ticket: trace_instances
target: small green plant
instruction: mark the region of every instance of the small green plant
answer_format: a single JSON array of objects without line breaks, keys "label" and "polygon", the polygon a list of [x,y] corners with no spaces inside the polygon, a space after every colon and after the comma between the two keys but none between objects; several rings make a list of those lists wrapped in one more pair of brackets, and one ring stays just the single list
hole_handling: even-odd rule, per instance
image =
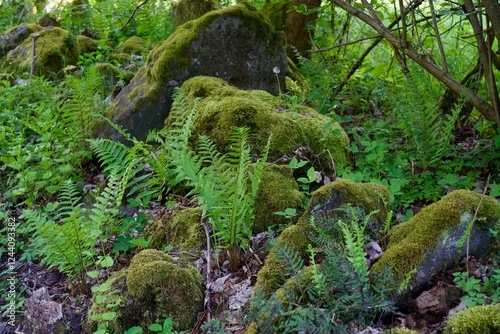
[{"label": "small green plant", "polygon": [[294,208],[287,208],[283,211],[274,212],[273,214],[280,216],[282,216],[286,218],[287,219],[291,219],[297,216],[297,210]]},{"label": "small green plant", "polygon": [[[378,277],[370,276],[363,249],[366,239],[365,230],[375,212],[368,215],[362,215],[354,209],[347,207],[341,211],[354,214],[341,220],[317,222],[311,217],[310,223],[315,235],[310,237],[318,247],[309,246],[309,267],[305,266],[304,259],[292,248],[285,243],[270,239],[277,260],[281,263],[291,283],[283,286],[280,290],[267,298],[259,292],[253,300],[248,319],[255,321],[258,332],[296,333],[301,331],[315,333],[347,333],[347,324],[370,325],[376,315],[394,309],[389,295],[395,286],[389,271]],[[320,249],[324,254],[317,256]],[[332,230],[339,233],[331,234]]]},{"label": "small green plant", "polygon": [[470,275],[466,272],[459,272],[453,273],[455,283],[466,295],[461,299],[469,307],[473,307],[477,305],[484,305],[490,303],[500,303],[500,269],[496,269],[491,271],[486,280],[482,281],[482,280]]}]

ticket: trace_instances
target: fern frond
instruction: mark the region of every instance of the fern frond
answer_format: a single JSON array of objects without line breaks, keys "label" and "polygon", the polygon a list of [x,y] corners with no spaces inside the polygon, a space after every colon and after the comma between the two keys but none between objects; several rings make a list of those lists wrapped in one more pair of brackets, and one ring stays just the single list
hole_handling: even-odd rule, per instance
[{"label": "fern frond", "polygon": [[294,276],[298,274],[300,270],[304,267],[304,261],[299,253],[295,249],[284,242],[277,242],[271,251],[275,254],[277,261],[284,265],[284,270],[287,271],[285,275]]}]

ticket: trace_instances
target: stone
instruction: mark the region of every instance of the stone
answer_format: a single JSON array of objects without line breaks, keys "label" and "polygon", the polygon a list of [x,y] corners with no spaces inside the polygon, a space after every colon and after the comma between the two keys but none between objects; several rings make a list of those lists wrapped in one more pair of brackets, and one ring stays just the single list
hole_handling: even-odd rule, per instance
[{"label": "stone", "polygon": [[63,334],[64,332],[63,314],[62,309],[62,304],[50,300],[50,296],[46,287],[41,288],[41,289],[34,291],[30,297],[25,302],[25,315],[30,333],[37,334]]},{"label": "stone", "polygon": [[[174,88],[179,87],[188,79],[200,75],[218,77],[239,88],[264,90],[277,95],[280,87],[284,88],[284,83],[287,61],[283,34],[275,31],[274,27],[255,9],[243,3],[208,13],[179,27],[167,40],[157,46],[149,53],[145,67],[141,68],[131,83],[122,90],[106,114],[112,121],[125,128],[131,135],[140,140],[144,140],[149,130],[161,128],[170,111]],[[123,137],[105,121],[97,125],[94,133],[98,136],[126,142]],[[272,70],[278,66],[282,71],[276,75]]]},{"label": "stone", "polygon": [[[391,267],[394,276],[397,282],[401,282],[407,274],[413,272],[406,291],[406,296],[415,297],[432,284],[432,278],[447,268],[459,262],[467,254],[467,245],[469,249],[469,255],[480,258],[487,254],[492,245],[493,237],[488,229],[498,229],[500,222],[500,204],[493,198],[478,194],[474,191],[458,190],[452,192],[439,201],[424,208],[407,222],[394,226],[390,232],[390,241],[382,258],[373,265],[372,271],[381,272],[387,267]],[[477,210],[477,216],[469,234],[469,243],[465,242],[467,236],[466,232]]]}]

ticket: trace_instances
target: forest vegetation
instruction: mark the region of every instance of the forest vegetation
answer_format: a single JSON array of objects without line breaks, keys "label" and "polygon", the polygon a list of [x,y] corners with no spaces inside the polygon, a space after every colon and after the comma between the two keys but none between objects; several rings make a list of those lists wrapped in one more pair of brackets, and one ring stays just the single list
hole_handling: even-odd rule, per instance
[{"label": "forest vegetation", "polygon": [[[145,141],[138,140],[117,125],[111,125],[128,140],[128,145],[96,136],[96,122],[110,123],[107,112],[116,97],[150,61],[148,54],[172,35],[178,26],[207,12],[235,5],[229,0],[183,0],[175,3],[162,0],[77,0],[62,2],[4,0],[0,2],[0,306],[0,333],[14,333],[15,327],[27,325],[25,302],[31,295],[37,277],[56,275],[59,288],[51,291],[51,298],[79,310],[77,325],[65,323],[61,332],[116,333],[142,333],[184,331],[211,333],[356,333],[372,326],[389,332],[392,327],[412,325],[394,319],[411,308],[400,301],[418,267],[372,270],[366,263],[367,242],[377,241],[385,251],[410,226],[447,215],[466,227],[459,243],[468,249],[464,259],[452,265],[439,278],[455,290],[450,309],[463,302],[470,312],[453,318],[447,328],[446,313],[432,322],[440,333],[494,333],[500,331],[498,306],[500,302],[500,174],[500,3],[496,0],[355,0],[247,0],[278,31],[284,31],[289,59],[286,86],[278,84],[276,100],[269,94],[255,94],[281,112],[326,121],[317,142],[330,144],[330,138],[343,138],[345,159],[300,147],[282,160],[274,159],[276,134],[256,139],[248,127],[239,127],[223,138],[228,146],[207,135],[197,133],[196,113],[204,107],[200,99],[193,98],[196,80],[184,90],[176,87],[167,127],[151,131]],[[30,29],[44,18],[68,32],[64,41],[69,50],[79,50],[71,64],[63,64],[57,72],[42,72],[31,58],[21,66],[9,61],[8,37],[21,25]],[[214,304],[216,278],[211,269],[241,278],[245,262],[270,252],[271,258],[258,279],[262,291],[254,291],[238,321],[223,316],[227,303]],[[186,283],[190,290],[181,296],[196,303],[160,320],[153,317],[141,319],[129,327],[119,309],[124,302],[113,291],[126,277],[136,306],[152,304],[145,296],[152,291],[172,304],[178,302],[164,290]],[[150,234],[160,212],[175,221],[196,220],[205,251],[183,252],[177,245],[200,242],[196,238],[169,244],[154,252],[156,236]],[[273,183],[288,184],[291,177],[294,188],[289,200],[297,204],[269,214],[281,223],[255,233],[256,220],[266,221],[258,191]],[[331,188],[377,198],[378,207],[358,199],[344,201],[334,223],[322,221],[312,214],[332,181],[341,181]],[[469,255],[469,238],[476,225],[484,223],[491,248],[480,260]],[[263,278],[274,275],[270,263],[282,265],[284,281],[270,291]],[[209,81],[229,95],[248,97],[220,82]],[[153,271],[175,272],[175,276],[158,283]],[[284,236],[310,234],[310,239],[285,242]],[[421,320],[420,333],[432,332],[431,322]],[[226,254],[228,266],[222,270],[216,251]],[[265,235],[265,246],[257,253],[258,235]],[[201,258],[206,267],[198,272],[193,259]],[[9,324],[8,314],[14,308],[16,326]],[[36,44],[36,29],[27,40]],[[192,229],[176,226],[191,237]],[[442,287],[435,282],[428,289]],[[306,114],[312,109],[320,115]],[[187,3],[188,12],[179,3]]]}]

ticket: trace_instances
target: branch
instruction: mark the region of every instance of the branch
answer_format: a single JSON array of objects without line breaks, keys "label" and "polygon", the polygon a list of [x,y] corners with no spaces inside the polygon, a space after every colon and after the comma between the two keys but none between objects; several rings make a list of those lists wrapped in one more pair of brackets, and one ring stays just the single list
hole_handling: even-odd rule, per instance
[{"label": "branch", "polygon": [[138,9],[139,9],[149,1],[150,0],[144,0],[144,1],[134,8],[133,12],[132,13],[128,18],[124,25],[121,28],[121,30],[125,30],[123,29],[129,24],[131,20],[135,15]]},{"label": "branch", "polygon": [[497,122],[497,125],[500,126],[500,121],[496,115],[497,111],[488,103],[475,93],[462,85],[440,68],[430,62],[420,53],[409,44],[405,45],[403,41],[392,34],[390,30],[382,24],[373,19],[365,13],[342,0],[331,0],[331,2],[369,25],[378,32],[391,44],[396,48],[407,55],[411,59],[421,66],[425,70],[456,93],[464,96],[476,109],[480,111],[483,116],[489,120]]}]

